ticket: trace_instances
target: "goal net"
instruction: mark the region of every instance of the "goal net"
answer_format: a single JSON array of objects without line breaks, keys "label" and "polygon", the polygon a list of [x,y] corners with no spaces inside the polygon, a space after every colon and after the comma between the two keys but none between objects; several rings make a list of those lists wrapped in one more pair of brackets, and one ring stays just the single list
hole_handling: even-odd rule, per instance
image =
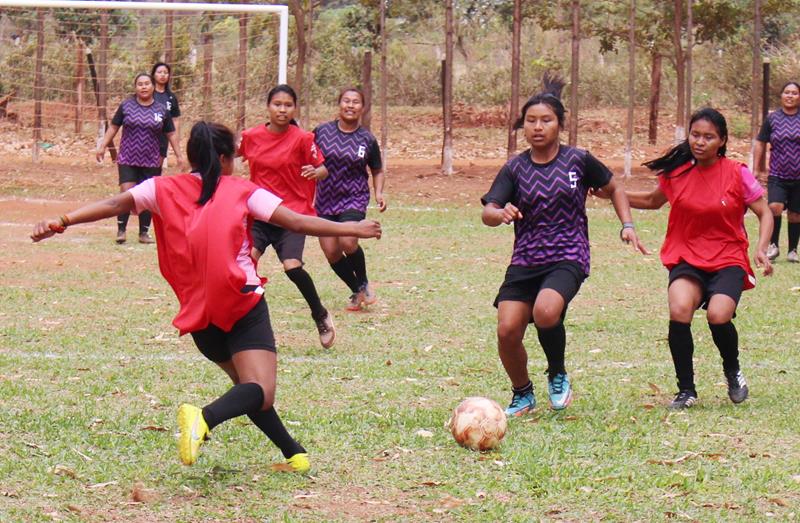
[{"label": "goal net", "polygon": [[134,77],[139,73],[149,73],[156,62],[167,62],[171,69],[169,88],[178,99],[182,121],[191,122],[201,118],[217,121],[236,129],[246,127],[248,115],[263,114],[266,93],[274,84],[286,82],[288,49],[288,7],[274,5],[62,0],[0,0],[0,119],[0,131],[6,152],[31,153],[35,160],[43,154],[67,153],[76,140],[90,141],[101,136],[120,102],[134,92]]}]

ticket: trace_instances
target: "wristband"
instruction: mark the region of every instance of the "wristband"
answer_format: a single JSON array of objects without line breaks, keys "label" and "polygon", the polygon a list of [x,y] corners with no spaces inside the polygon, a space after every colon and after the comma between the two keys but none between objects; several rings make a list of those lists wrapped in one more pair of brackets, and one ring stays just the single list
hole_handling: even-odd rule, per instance
[{"label": "wristband", "polygon": [[619,233],[620,238],[622,241],[622,234],[625,229],[635,229],[634,223],[632,222],[623,222],[622,226]]}]

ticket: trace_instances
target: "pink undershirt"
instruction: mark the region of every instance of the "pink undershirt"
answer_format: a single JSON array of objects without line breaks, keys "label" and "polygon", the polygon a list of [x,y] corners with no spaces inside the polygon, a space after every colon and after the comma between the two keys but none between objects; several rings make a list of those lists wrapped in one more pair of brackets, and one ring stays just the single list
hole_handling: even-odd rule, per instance
[{"label": "pink undershirt", "polygon": [[744,192],[743,193],[744,201],[747,206],[751,204],[763,196],[765,192],[764,188],[760,185],[748,167],[742,165],[741,173]]},{"label": "pink undershirt", "polygon": [[[268,222],[276,209],[282,202],[281,198],[260,187],[248,199],[247,204],[250,215],[257,220]],[[155,178],[150,178],[129,190],[134,199],[135,208],[133,212],[137,215],[144,211],[149,211],[160,216],[160,211],[157,203]],[[252,245],[246,236],[241,248],[237,256],[237,264],[245,273],[247,278],[246,285],[260,285],[261,281],[257,274],[253,261],[250,255]],[[191,174],[200,178],[195,172]],[[247,226],[246,219],[243,226]]]}]

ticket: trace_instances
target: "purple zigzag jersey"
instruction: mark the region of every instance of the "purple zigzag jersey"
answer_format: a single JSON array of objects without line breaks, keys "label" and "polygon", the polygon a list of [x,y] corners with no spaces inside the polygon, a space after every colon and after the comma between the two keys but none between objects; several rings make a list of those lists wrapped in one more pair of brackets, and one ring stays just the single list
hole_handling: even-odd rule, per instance
[{"label": "purple zigzag jersey", "polygon": [[769,166],[769,174],[778,178],[792,180],[800,179],[800,112],[793,115],[787,115],[781,110],[777,110],[768,116],[771,129],[769,140],[771,147]]},{"label": "purple zigzag jersey", "polygon": [[360,126],[356,131],[348,133],[342,132],[338,127],[337,121],[330,121],[315,128],[315,140],[325,159],[325,165],[329,173],[328,177],[317,182],[317,188],[315,205],[318,215],[336,215],[348,210],[357,210],[365,213],[370,199],[367,165],[376,168],[376,159],[369,160],[377,148],[376,140],[370,132]]},{"label": "purple zigzag jersey", "polygon": [[164,105],[155,101],[149,106],[140,105],[134,98],[128,98],[122,102],[112,121],[113,124],[122,126],[122,133],[117,164],[124,165],[146,167],[161,167],[162,159],[160,152],[160,137],[163,132],[175,131],[168,111]]},{"label": "purple zigzag jersey", "polygon": [[[562,261],[572,261],[577,263],[588,276],[590,268],[590,256],[587,218],[585,208],[586,195],[589,187],[601,187],[608,183],[612,175],[606,168],[586,151],[562,145],[556,158],[547,164],[534,164],[529,149],[508,161],[483,201],[503,206],[509,201],[520,210],[523,217],[514,223],[515,239],[511,265],[534,267]],[[498,191],[498,187],[506,185],[508,189]]]}]

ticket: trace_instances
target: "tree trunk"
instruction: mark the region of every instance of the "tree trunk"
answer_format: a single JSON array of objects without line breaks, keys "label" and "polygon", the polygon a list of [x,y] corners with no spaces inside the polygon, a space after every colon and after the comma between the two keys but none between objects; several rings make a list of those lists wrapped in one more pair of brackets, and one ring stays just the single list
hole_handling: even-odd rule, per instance
[{"label": "tree trunk", "polygon": [[662,64],[662,56],[655,47],[651,54],[651,75],[649,105],[649,118],[648,141],[651,145],[655,145],[657,141],[657,136],[659,113]]},{"label": "tree trunk", "polygon": [[[107,106],[107,98],[108,58],[109,41],[108,28],[109,15],[107,10],[102,10],[100,17],[100,46],[98,55],[97,90],[98,112],[99,125],[98,134],[98,144],[103,137],[108,127]],[[116,161],[117,155],[118,154],[112,140],[108,147],[112,161]]]},{"label": "tree trunk", "polygon": [[[173,28],[174,13],[171,11],[165,11],[165,27],[164,50],[163,57],[164,55],[164,62],[172,66],[174,55]],[[171,4],[172,0],[162,0]]]},{"label": "tree trunk", "polygon": [[311,88],[313,80],[312,67],[313,39],[313,15],[314,1],[310,0],[307,15],[306,52],[305,68],[306,66],[305,79],[303,85],[303,90],[301,94],[301,103],[305,109],[302,113],[302,126],[307,129],[310,128],[310,121],[312,109],[313,98],[311,94]]},{"label": "tree trunk", "polygon": [[387,172],[388,140],[388,104],[387,100],[388,94],[388,77],[387,62],[388,52],[387,48],[388,44],[388,36],[386,26],[386,0],[380,0],[380,24],[381,46],[380,72],[381,76],[380,85],[381,90],[380,95],[381,117],[381,133],[380,142],[382,158],[382,167],[384,172]]},{"label": "tree trunk", "polygon": [[674,21],[672,37],[675,55],[676,84],[677,101],[675,127],[675,133],[674,137],[676,143],[684,140],[686,136],[685,129],[685,95],[686,91],[685,80],[685,61],[684,52],[681,39],[683,22],[682,23],[683,0],[674,0]]},{"label": "tree trunk", "polygon": [[205,14],[202,29],[203,61],[202,108],[203,118],[208,121],[213,119],[212,95],[213,75],[213,41],[214,39],[212,30],[213,18]]},{"label": "tree trunk", "polygon": [[[305,0],[290,0],[288,4],[291,14],[295,17],[297,48],[297,59],[295,71],[295,78],[293,87],[296,92],[302,92],[304,81],[304,71],[307,51],[305,19],[305,11],[302,4]],[[298,106],[298,117],[300,111]]]},{"label": "tree trunk", "polygon": [[454,33],[453,20],[453,0],[446,0],[445,5],[445,58],[443,66],[443,114],[444,130],[442,156],[442,173],[448,176],[453,175],[453,149],[452,126],[452,94],[453,72]]},{"label": "tree trunk", "polygon": [[509,107],[508,128],[507,151],[507,159],[515,154],[517,146],[517,133],[514,126],[519,108],[520,55],[521,41],[521,19],[522,21],[521,6],[522,0],[514,0],[512,30],[511,93],[511,97]]},{"label": "tree trunk", "polygon": [[372,51],[367,49],[364,53],[361,75],[361,85],[364,96],[364,110],[362,115],[361,126],[368,130],[371,130],[372,102]]},{"label": "tree trunk", "polygon": [[624,175],[626,178],[631,176],[632,164],[632,149],[634,122],[635,88],[635,14],[636,4],[635,0],[630,0],[629,17],[629,40],[628,44],[629,58],[628,93],[628,103],[624,165]]},{"label": "tree trunk", "polygon": [[761,0],[754,0],[754,28],[752,48],[752,67],[751,90],[751,117],[750,134],[751,142],[750,161],[749,163],[752,171],[754,166],[753,156],[756,139],[759,129],[759,119],[760,109],[759,88],[760,80],[759,76],[761,67],[761,33],[762,29],[761,10],[762,4]]},{"label": "tree trunk", "polygon": [[84,47],[82,42],[79,38],[75,37],[76,49],[75,78],[75,94],[74,132],[77,134],[82,132],[82,116],[83,92],[85,80],[84,57]]},{"label": "tree trunk", "polygon": [[33,140],[32,153],[34,162],[39,160],[39,143],[42,137],[42,109],[43,87],[43,77],[42,73],[44,48],[45,43],[44,26],[45,10],[41,8],[36,10],[36,25],[37,41],[34,78],[34,108],[33,131]]},{"label": "tree trunk", "polygon": [[687,38],[686,61],[686,109],[684,121],[688,123],[690,121],[693,108],[692,97],[693,69],[692,71],[692,54],[694,42],[693,31],[693,0],[687,0]]},{"label": "tree trunk", "polygon": [[245,130],[246,124],[246,107],[245,109],[246,93],[247,65],[248,33],[248,16],[245,12],[239,15],[239,42],[238,65],[237,109],[236,124],[237,131]]},{"label": "tree trunk", "polygon": [[571,62],[570,97],[569,136],[569,145],[575,147],[577,144],[578,110],[579,106],[578,99],[579,73],[580,33],[580,0],[572,0],[572,39]]}]

